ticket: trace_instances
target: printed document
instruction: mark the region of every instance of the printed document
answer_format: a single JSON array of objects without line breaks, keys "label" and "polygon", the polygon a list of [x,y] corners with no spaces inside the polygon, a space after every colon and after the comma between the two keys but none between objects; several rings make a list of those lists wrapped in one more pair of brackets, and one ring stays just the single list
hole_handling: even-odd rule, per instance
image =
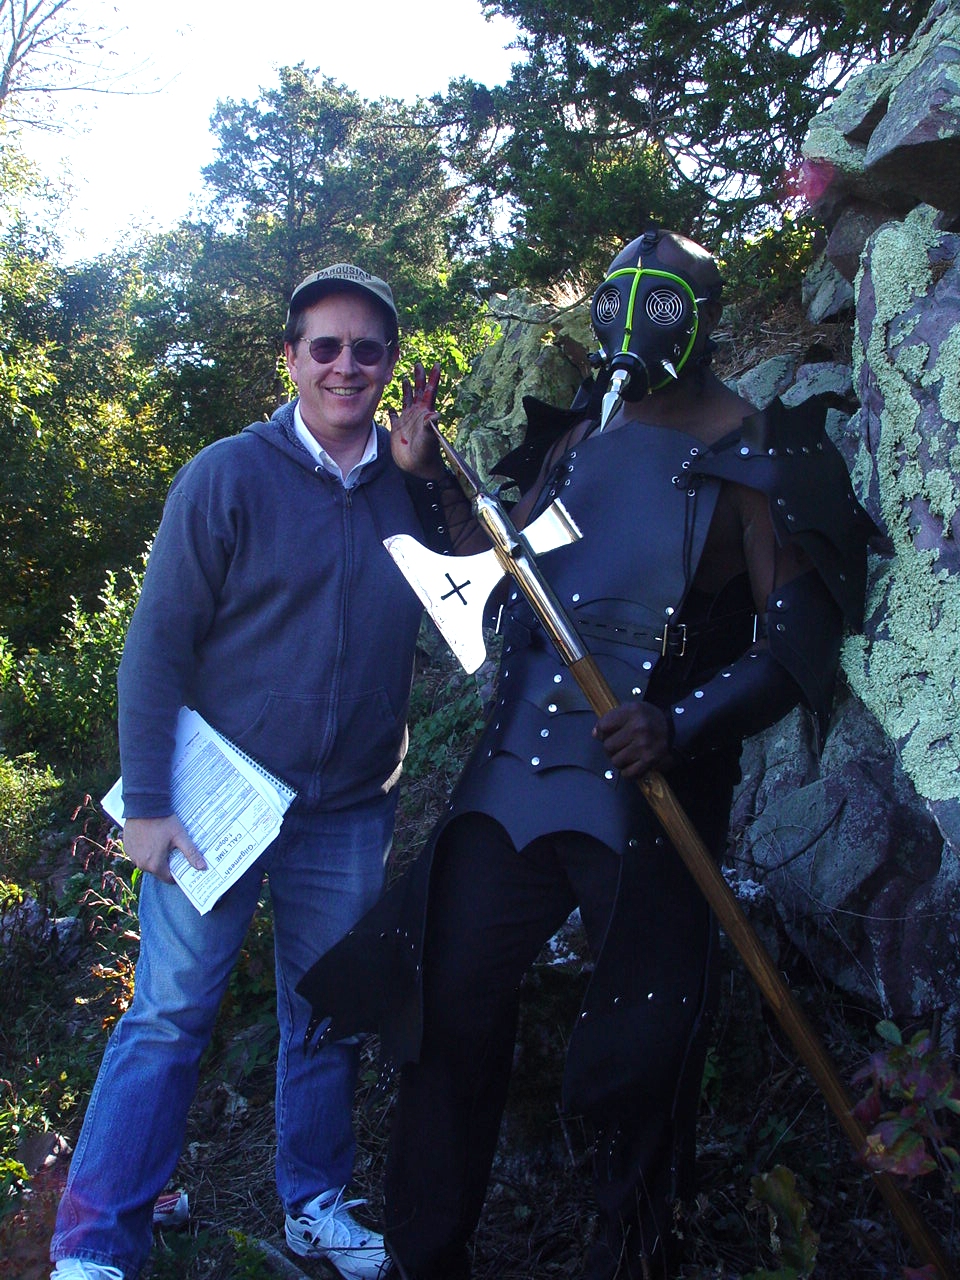
[{"label": "printed document", "polygon": [[[206,871],[193,868],[179,850],[170,854],[170,872],[199,912],[204,915],[231,885],[245,872],[278,834],[284,815],[297,793],[228,741],[193,710],[183,707],[179,714],[172,772],[172,802],[175,811],[207,863]],[[103,809],[120,826],[124,822],[121,777],[102,800]]]}]

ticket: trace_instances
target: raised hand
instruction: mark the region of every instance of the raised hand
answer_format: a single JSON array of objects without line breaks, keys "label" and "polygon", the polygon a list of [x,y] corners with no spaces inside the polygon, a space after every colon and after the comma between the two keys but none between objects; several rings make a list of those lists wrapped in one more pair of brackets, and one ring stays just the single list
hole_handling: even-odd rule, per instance
[{"label": "raised hand", "polygon": [[430,424],[439,421],[435,406],[441,366],[436,362],[428,375],[423,365],[417,362],[414,367],[412,385],[406,377],[402,383],[402,410],[399,414],[394,410],[389,411],[391,435],[391,452],[396,463],[402,469],[427,479],[439,477],[445,472],[436,438]]}]

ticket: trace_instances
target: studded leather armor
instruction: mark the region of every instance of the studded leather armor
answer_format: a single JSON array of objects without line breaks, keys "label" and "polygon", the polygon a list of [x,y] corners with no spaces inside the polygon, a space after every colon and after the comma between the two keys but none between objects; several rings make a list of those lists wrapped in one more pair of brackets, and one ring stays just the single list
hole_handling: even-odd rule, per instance
[{"label": "studded leather armor", "polygon": [[[853,496],[844,464],[822,430],[822,414],[785,410],[778,402],[768,413],[753,415],[712,449],[681,432],[634,423],[587,437],[558,460],[539,505],[560,496],[584,536],[539,558],[543,570],[620,700],[648,697],[666,710],[673,722],[677,750],[689,759],[720,750],[738,752],[741,737],[772,722],[803,697],[825,727],[844,618],[859,624],[869,522]],[[503,823],[518,847],[548,830],[585,830],[622,850],[641,804],[635,785],[621,782],[591,730],[596,717],[522,598],[514,590],[504,609],[504,645],[495,708],[451,806],[451,814],[481,810]],[[816,568],[771,597],[765,617],[756,618],[746,577],[727,588],[722,599],[705,599],[691,589],[722,481],[734,481],[768,493],[778,537],[797,538]],[[766,634],[768,648],[753,645]]]}]

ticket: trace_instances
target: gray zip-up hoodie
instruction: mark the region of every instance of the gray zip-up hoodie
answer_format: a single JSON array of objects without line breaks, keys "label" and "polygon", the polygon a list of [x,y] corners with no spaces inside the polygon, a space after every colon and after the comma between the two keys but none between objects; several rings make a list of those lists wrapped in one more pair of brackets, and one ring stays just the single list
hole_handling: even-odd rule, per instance
[{"label": "gray zip-up hoodie", "polygon": [[299,804],[310,809],[338,809],[379,795],[395,782],[406,745],[406,719],[421,606],[381,543],[393,532],[422,534],[401,473],[391,459],[388,434],[379,428],[379,454],[350,491],[316,464],[295,436],[293,404],[204,449],[179,472],[171,486],[118,672],[120,739],[126,817],[160,817],[170,813],[170,766],[176,716],[180,705],[192,706],[228,738],[299,791]]}]

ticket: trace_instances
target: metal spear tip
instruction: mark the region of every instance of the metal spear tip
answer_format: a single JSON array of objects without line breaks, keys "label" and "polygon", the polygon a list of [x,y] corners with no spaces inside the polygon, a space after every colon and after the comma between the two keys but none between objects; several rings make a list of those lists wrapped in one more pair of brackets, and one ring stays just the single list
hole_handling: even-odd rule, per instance
[{"label": "metal spear tip", "polygon": [[679,376],[673,364],[668,359],[663,359],[660,364],[667,374],[675,380],[679,380]]}]

